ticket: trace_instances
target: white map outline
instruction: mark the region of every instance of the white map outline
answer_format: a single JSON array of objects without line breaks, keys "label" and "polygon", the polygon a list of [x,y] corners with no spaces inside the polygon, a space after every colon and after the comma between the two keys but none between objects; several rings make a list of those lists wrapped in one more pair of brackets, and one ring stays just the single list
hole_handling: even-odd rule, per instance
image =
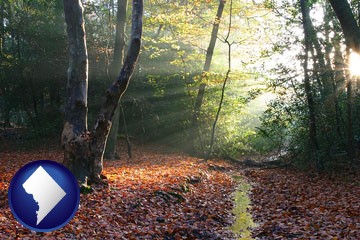
[{"label": "white map outline", "polygon": [[66,193],[56,182],[45,170],[42,166],[39,166],[35,172],[23,183],[23,187],[27,193],[33,195],[33,198],[40,208],[36,212],[37,216],[37,220],[36,225],[38,225],[51,211],[61,200],[66,194]]}]

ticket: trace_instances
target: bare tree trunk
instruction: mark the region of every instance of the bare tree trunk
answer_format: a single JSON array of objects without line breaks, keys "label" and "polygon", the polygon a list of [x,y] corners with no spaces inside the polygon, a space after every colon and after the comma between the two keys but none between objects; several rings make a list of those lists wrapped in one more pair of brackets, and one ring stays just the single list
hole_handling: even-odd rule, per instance
[{"label": "bare tree trunk", "polygon": [[346,106],[347,114],[346,118],[347,138],[347,150],[349,158],[354,156],[354,152],[353,133],[352,111],[353,94],[352,93],[352,81],[351,77],[348,77],[346,82],[347,96]]},{"label": "bare tree trunk", "polygon": [[[351,74],[347,69],[346,72],[346,85],[347,95],[346,108],[347,114],[346,119],[347,139],[347,149],[348,155],[350,158],[354,157],[355,150],[354,149],[354,143],[353,138],[354,140],[353,125],[353,113],[352,115],[353,107],[353,95],[352,82],[352,78]],[[350,50],[351,49],[347,48],[346,53],[346,66],[350,65],[349,64]]]},{"label": "bare tree trunk", "polygon": [[336,116],[337,127],[337,131],[342,140],[345,139],[343,132],[340,127],[343,126],[343,121],[339,104],[338,96],[341,94],[339,89],[341,88],[338,86],[343,86],[343,85],[345,78],[344,73],[345,63],[342,55],[341,48],[339,41],[335,38],[332,43],[334,47],[334,84],[336,100],[335,102]]},{"label": "bare tree trunk", "polygon": [[309,17],[307,22],[307,26],[309,37],[311,44],[310,48],[314,48],[316,55],[313,52],[314,69],[314,74],[316,74],[318,78],[319,76],[320,86],[324,89],[321,89],[323,99],[324,98],[326,98],[332,91],[332,87],[330,79],[331,79],[330,74],[331,74],[330,70],[326,66],[325,60],[325,56],[322,50],[322,47],[319,40],[317,36],[317,33],[310,17]]},{"label": "bare tree trunk", "polygon": [[[357,22],[352,11],[348,1],[346,0],[329,0],[330,3],[339,21],[343,31],[347,48],[347,62],[350,54],[350,49],[360,54],[360,27]],[[346,122],[348,134],[347,138],[348,156],[353,157],[355,153],[353,139],[354,135],[353,137],[352,107],[353,96],[352,91],[352,80],[350,75],[346,72],[347,102],[347,120]]]},{"label": "bare tree trunk", "polygon": [[64,163],[73,173],[79,180],[83,180],[87,176],[91,176],[91,153],[89,144],[90,138],[87,126],[87,115],[88,69],[88,58],[86,44],[86,40],[83,13],[83,8],[80,0],[63,0],[65,17],[67,28],[69,51],[70,57],[68,71],[67,94],[67,100],[65,108],[65,114],[64,118],[65,122],[61,138],[64,151]]},{"label": "bare tree trunk", "polygon": [[117,108],[114,114],[112,121],[112,123],[108,138],[107,139],[104,155],[104,158],[113,160],[119,158],[119,155],[116,148],[118,136],[119,126],[120,115],[119,108]]},{"label": "bare tree trunk", "polygon": [[[125,37],[126,11],[127,13],[127,0],[118,0],[117,20],[116,25],[116,31],[114,47],[114,58],[111,66],[110,73],[111,79],[115,79],[117,74],[117,70],[120,68],[123,63],[124,59]],[[112,125],[107,142],[104,156],[109,159],[113,159],[118,158],[118,154],[116,150],[117,140],[119,128],[120,118],[120,111],[119,106],[115,112],[114,116],[112,120]]]},{"label": "bare tree trunk", "polygon": [[101,174],[103,167],[103,155],[107,138],[110,130],[112,118],[121,96],[125,92],[135,67],[139,55],[141,44],[142,26],[143,0],[133,0],[131,40],[126,59],[118,77],[110,86],[106,92],[106,98],[101,108],[98,118],[92,131],[88,132],[86,123],[87,101],[87,59],[82,9],[81,1],[63,0],[64,4],[65,17],[69,39],[70,60],[68,74],[68,99],[65,111],[65,123],[62,135],[62,144],[64,148],[64,164],[72,171],[79,181],[84,181],[87,177],[90,181],[101,182]]},{"label": "bare tree trunk", "polygon": [[127,128],[127,126],[125,118],[124,110],[121,104],[120,105],[121,112],[123,123],[125,135],[125,139],[127,144],[128,156],[130,158],[132,158],[132,153],[130,140]]},{"label": "bare tree trunk", "polygon": [[305,46],[304,69],[304,81],[306,98],[307,98],[309,118],[309,138],[314,155],[315,163],[318,170],[321,170],[322,166],[321,162],[318,155],[319,145],[317,139],[316,119],[315,110],[315,105],[312,92],[309,74],[308,65],[309,53],[311,42],[311,35],[308,29],[310,16],[309,15],[308,0],[300,0],[301,9],[303,21],[304,36],[305,42]]},{"label": "bare tree trunk", "polygon": [[354,15],[347,0],[329,0],[330,3],[340,23],[345,37],[346,43],[347,46],[355,51],[359,53],[360,51],[360,28],[357,23],[355,19]]},{"label": "bare tree trunk", "polygon": [[210,69],[212,59],[214,51],[217,38],[218,34],[219,26],[221,21],[222,15],[225,5],[226,1],[224,0],[219,0],[219,4],[215,20],[214,19],[213,27],[210,40],[209,45],[207,49],[205,62],[203,70],[204,72],[208,72]]},{"label": "bare tree trunk", "polygon": [[228,81],[231,70],[231,44],[229,41],[232,25],[232,11],[233,9],[232,0],[230,0],[230,9],[229,22],[227,35],[224,42],[227,44],[228,50],[228,56],[227,54],[228,60],[228,69],[225,76],[222,88],[220,101],[213,125],[211,134],[209,150],[207,158],[208,158],[212,155],[212,151],[214,143],[215,136],[215,132],[218,120],[222,107],[225,94],[225,90],[227,82]]},{"label": "bare tree trunk", "polygon": [[[325,42],[325,52],[324,56],[325,60],[325,71],[323,77],[328,84],[329,90],[325,89],[325,99],[322,101],[325,106],[324,110],[326,113],[328,121],[332,121],[334,117],[336,121],[336,133],[338,137],[336,141],[343,145],[345,144],[345,138],[341,128],[342,124],[340,115],[341,113],[339,101],[338,86],[338,82],[336,78],[336,62],[335,64],[335,68],[332,67],[333,59],[331,55],[334,49],[334,59],[338,57],[339,61],[341,57],[341,51],[339,57],[331,38],[332,29],[331,24],[335,16],[334,15],[330,5],[328,2],[324,2],[324,6],[325,14],[324,18]],[[333,144],[329,141],[327,154],[330,155]],[[336,34],[333,38],[337,38]],[[328,131],[324,134],[328,135]],[[329,140],[333,138],[328,137]]]},{"label": "bare tree trunk", "polygon": [[[203,68],[202,79],[203,80],[206,76],[210,69],[212,59],[216,42],[218,34],[219,27],[221,20],[222,14],[225,6],[226,0],[219,0],[219,4],[217,12],[216,17],[213,24],[212,32],[208,48],[207,49],[205,63]],[[192,125],[194,129],[199,128],[199,122],[200,112],[205,92],[206,85],[205,83],[201,83],[199,87],[196,99],[194,105],[194,113],[193,118]],[[194,148],[194,143],[193,146]]]},{"label": "bare tree trunk", "polygon": [[154,38],[157,39],[158,39],[164,26],[164,24],[160,24]]}]

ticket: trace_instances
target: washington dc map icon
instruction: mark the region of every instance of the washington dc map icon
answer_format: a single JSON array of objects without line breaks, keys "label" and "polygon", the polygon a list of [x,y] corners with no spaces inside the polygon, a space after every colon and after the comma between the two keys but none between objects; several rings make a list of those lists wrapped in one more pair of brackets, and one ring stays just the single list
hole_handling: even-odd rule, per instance
[{"label": "washington dc map icon", "polygon": [[26,181],[23,185],[24,188],[27,193],[33,195],[34,200],[38,203],[39,207],[39,211],[36,211],[37,215],[37,220],[36,225],[38,225],[43,219],[59,202],[66,194],[64,191],[45,170],[40,166]]},{"label": "washington dc map icon", "polygon": [[10,208],[15,218],[25,227],[38,232],[46,232],[58,229],[66,225],[73,217],[78,209],[80,198],[78,183],[70,171],[64,166],[56,162],[47,160],[39,160],[30,163],[21,168],[15,175],[12,180],[9,189],[8,195]]}]

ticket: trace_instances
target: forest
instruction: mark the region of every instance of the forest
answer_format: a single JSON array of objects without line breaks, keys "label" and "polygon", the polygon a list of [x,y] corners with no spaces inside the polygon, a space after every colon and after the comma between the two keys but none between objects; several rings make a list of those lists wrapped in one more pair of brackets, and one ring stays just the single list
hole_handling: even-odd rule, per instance
[{"label": "forest", "polygon": [[[0,238],[5,239],[304,239],[359,239],[360,231],[360,0],[81,0],[0,0]],[[51,160],[65,165],[77,179],[80,189],[80,204],[77,212],[67,225],[55,231],[36,232],[21,225],[12,214],[8,197],[10,182],[17,171],[26,164],[41,159]]]}]

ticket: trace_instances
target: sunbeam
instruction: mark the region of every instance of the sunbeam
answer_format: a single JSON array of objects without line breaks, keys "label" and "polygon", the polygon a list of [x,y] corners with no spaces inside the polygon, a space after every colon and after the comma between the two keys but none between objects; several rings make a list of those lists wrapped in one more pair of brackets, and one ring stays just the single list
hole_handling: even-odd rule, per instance
[{"label": "sunbeam", "polygon": [[360,55],[358,53],[354,52],[353,51],[350,55],[349,69],[352,76],[360,76]]}]

